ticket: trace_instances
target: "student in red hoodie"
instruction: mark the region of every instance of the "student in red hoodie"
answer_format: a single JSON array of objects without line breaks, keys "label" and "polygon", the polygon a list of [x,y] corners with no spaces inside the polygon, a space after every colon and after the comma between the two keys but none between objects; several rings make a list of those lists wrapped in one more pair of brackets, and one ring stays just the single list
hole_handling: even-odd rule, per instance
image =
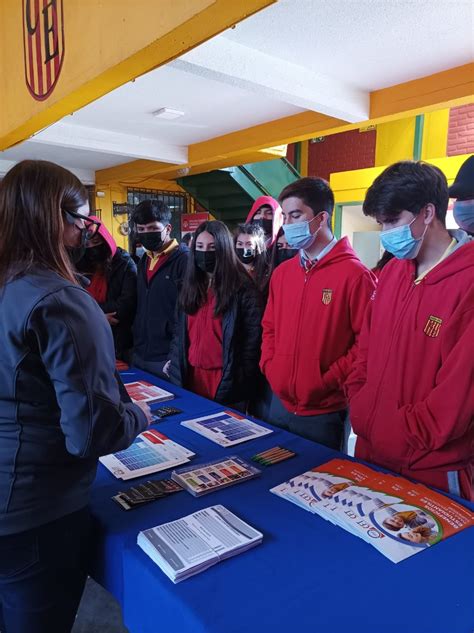
[{"label": "student in red hoodie", "polygon": [[363,209],[365,214],[376,218],[382,225],[381,240],[384,248],[396,256],[382,271],[376,294],[370,303],[360,340],[358,357],[346,386],[350,402],[351,423],[357,435],[356,456],[433,486],[473,499],[474,427],[474,244],[463,230],[449,231],[444,227],[449,194],[446,179],[438,168],[423,162],[403,161],[388,167],[368,190]]},{"label": "student in red hoodie", "polygon": [[364,313],[375,287],[374,276],[359,260],[345,237],[338,241],[333,235],[330,227],[334,203],[333,193],[326,181],[318,178],[304,178],[287,186],[280,195],[286,239],[290,247],[300,249],[300,254],[280,264],[273,274],[270,284],[269,298],[263,320],[263,340],[260,366],[272,389],[273,393],[269,416],[271,422],[307,438],[337,449],[341,447],[347,403],[343,388],[355,356],[358,335],[362,325]]},{"label": "student in red hoodie", "polygon": [[137,270],[136,265],[129,253],[117,246],[116,242],[104,224],[95,216],[89,217],[99,225],[97,233],[87,242],[84,255],[76,265],[78,271],[89,278],[90,284],[86,289],[95,299],[104,313],[112,328],[117,358],[128,362],[133,344],[132,331],[132,326],[136,311],[137,293]]},{"label": "student in red hoodie", "polygon": [[278,233],[283,223],[283,220],[281,207],[277,200],[270,196],[261,196],[255,200],[247,217],[246,224],[251,223],[255,223],[263,228],[265,235],[267,248],[273,245],[277,239]]},{"label": "student in red hoodie", "polygon": [[225,224],[219,221],[209,221],[201,224],[194,235],[185,276],[179,298],[175,330],[170,349],[170,361],[165,368],[172,382],[220,403],[245,408],[245,403],[254,398],[258,375],[258,364],[261,339],[261,295],[235,254],[232,236]]}]

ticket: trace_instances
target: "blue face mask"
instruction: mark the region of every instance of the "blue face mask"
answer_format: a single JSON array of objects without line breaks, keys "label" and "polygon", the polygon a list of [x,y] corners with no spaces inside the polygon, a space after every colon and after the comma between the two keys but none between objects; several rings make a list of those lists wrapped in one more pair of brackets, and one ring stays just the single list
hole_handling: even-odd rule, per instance
[{"label": "blue face mask", "polygon": [[412,222],[386,231],[381,231],[380,235],[380,239],[384,249],[390,252],[398,259],[414,259],[418,254],[425,234],[428,227],[426,226],[425,230],[421,238],[417,239],[413,237],[410,227],[416,219],[416,217]]},{"label": "blue face mask", "polygon": [[464,230],[470,233],[474,233],[474,199],[470,200],[458,200],[454,202],[453,208],[453,212],[454,218],[459,227]]},{"label": "blue face mask", "polygon": [[316,218],[312,218],[310,221],[306,221],[290,224],[284,224],[283,226],[284,234],[289,246],[296,249],[305,249],[311,246],[316,238],[318,230],[313,234],[310,230],[310,223]]}]

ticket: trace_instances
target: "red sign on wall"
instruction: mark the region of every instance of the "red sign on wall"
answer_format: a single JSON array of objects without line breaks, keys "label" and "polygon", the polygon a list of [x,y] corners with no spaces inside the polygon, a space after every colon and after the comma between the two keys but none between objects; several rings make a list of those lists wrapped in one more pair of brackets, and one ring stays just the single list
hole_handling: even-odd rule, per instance
[{"label": "red sign on wall", "polygon": [[203,222],[209,220],[209,215],[206,211],[201,213],[196,213],[182,214],[181,219],[181,228],[182,236],[189,232],[194,232],[199,226]]},{"label": "red sign on wall", "polygon": [[22,0],[23,16],[23,33],[25,80],[29,91],[34,99],[41,101],[49,97],[57,82],[60,74],[64,58],[65,47],[64,42],[64,23],[63,0]]}]

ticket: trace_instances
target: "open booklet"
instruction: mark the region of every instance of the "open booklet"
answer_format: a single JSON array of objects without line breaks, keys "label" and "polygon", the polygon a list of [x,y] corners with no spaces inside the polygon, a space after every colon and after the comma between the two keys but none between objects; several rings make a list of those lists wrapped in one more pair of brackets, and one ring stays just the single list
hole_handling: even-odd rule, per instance
[{"label": "open booklet", "polygon": [[393,562],[397,563],[445,539],[461,530],[474,525],[474,513],[447,497],[420,484],[415,484],[401,477],[375,471],[361,464],[344,459],[335,459],[271,489],[273,493],[337,525],[368,542]]},{"label": "open booklet", "polygon": [[222,560],[243,552],[262,542],[263,535],[240,519],[222,505],[215,505],[196,512],[183,518],[140,532],[137,539],[138,544],[173,582],[177,583],[202,571]]}]

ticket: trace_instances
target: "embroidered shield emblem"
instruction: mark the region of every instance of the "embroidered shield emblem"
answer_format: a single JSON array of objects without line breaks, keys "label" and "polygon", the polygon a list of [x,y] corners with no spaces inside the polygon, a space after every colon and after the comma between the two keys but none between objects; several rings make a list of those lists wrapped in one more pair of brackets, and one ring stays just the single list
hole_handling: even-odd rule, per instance
[{"label": "embroidered shield emblem", "polygon": [[322,294],[322,302],[324,305],[328,305],[331,303],[333,291],[332,289],[323,289]]},{"label": "embroidered shield emblem", "polygon": [[424,328],[424,332],[427,336],[435,338],[438,337],[442,323],[443,322],[441,318],[431,315],[428,319],[426,323]]},{"label": "embroidered shield emblem", "polygon": [[33,98],[40,101],[47,99],[52,92],[59,78],[63,63],[65,50],[64,41],[64,23],[63,0],[22,0],[23,16],[23,36],[24,58],[25,80],[29,91]]}]

